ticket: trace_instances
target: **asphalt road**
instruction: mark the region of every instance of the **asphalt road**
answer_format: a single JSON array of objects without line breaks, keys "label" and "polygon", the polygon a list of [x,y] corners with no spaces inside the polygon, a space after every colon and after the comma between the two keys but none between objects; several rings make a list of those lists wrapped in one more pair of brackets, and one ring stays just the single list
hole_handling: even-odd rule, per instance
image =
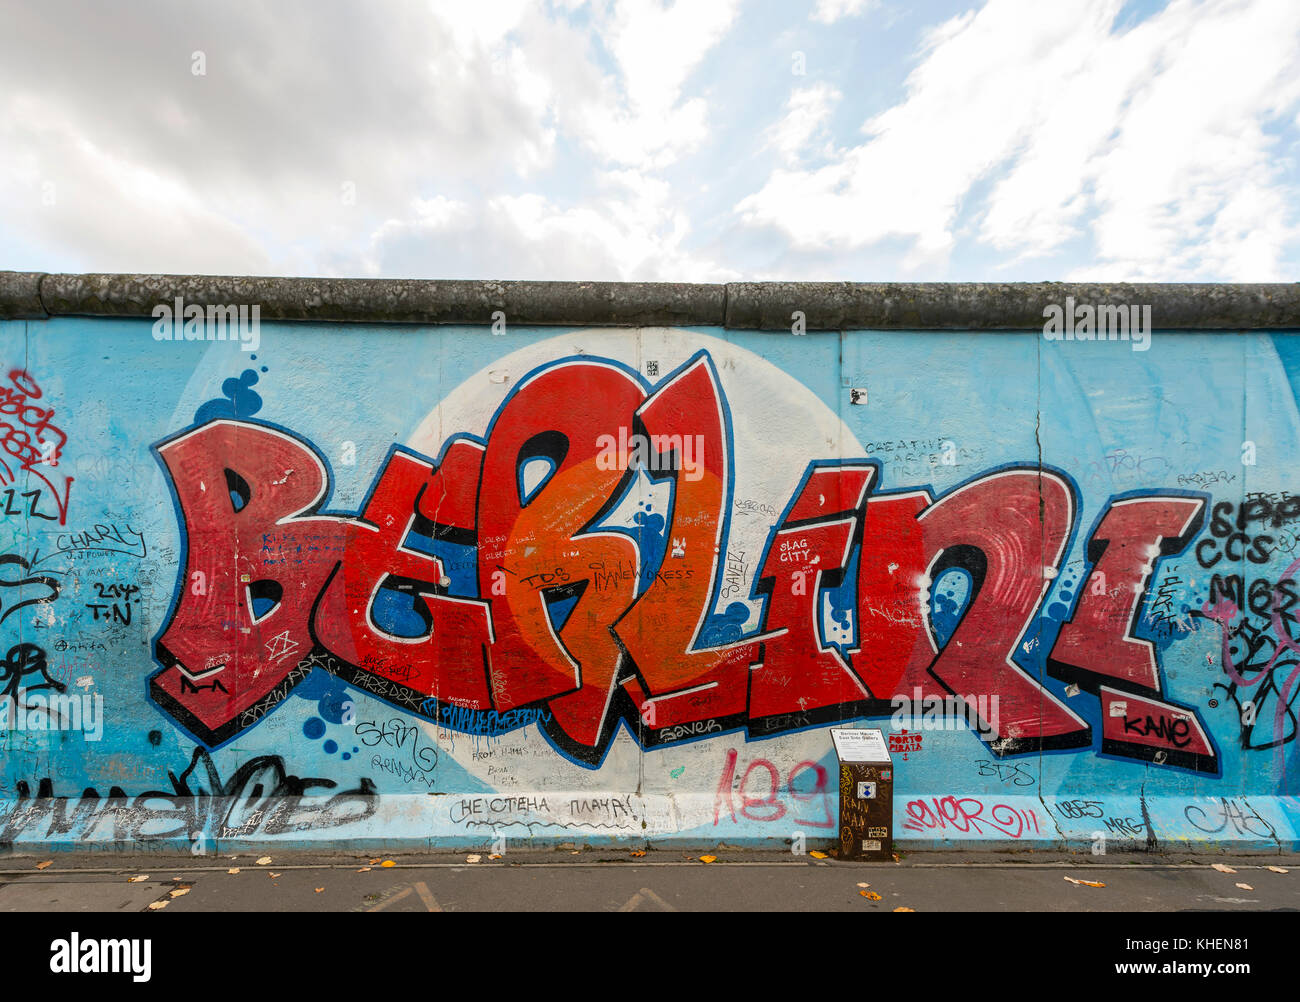
[{"label": "asphalt road", "polygon": [[622,911],[833,912],[1079,912],[1300,911],[1300,856],[1110,856],[1030,854],[1013,857],[951,853],[915,853],[896,863],[854,863],[777,853],[713,850],[714,862],[702,862],[695,853],[652,851],[643,857],[610,850],[515,850],[498,859],[458,852],[392,855],[271,853],[268,864],[251,854],[214,857],[103,854],[6,857],[0,861],[0,911],[19,912],[393,912],[618,912]]}]

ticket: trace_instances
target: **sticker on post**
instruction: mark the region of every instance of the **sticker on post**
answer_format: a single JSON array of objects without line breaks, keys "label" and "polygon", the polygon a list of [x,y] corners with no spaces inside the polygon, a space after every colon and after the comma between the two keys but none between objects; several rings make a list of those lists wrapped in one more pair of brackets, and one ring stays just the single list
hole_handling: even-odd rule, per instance
[{"label": "sticker on post", "polygon": [[881,841],[879,840],[862,840],[862,851],[867,852],[880,852],[882,848]]},{"label": "sticker on post", "polygon": [[857,782],[857,799],[875,799],[876,795],[876,782]]}]

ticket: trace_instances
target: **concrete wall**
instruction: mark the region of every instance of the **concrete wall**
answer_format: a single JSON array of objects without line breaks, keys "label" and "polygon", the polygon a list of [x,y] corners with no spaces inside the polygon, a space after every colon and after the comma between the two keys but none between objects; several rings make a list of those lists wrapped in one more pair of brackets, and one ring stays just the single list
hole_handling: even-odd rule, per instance
[{"label": "concrete wall", "polygon": [[[670,286],[620,302],[588,289],[554,307],[524,297],[492,323],[509,290],[457,309],[470,325],[263,319],[234,342],[138,314],[188,287],[89,295],[94,275],[43,287],[10,275],[0,328],[0,680],[5,698],[0,777],[0,842],[15,849],[340,844],[363,846],[490,845],[496,837],[588,843],[612,839],[820,846],[838,838],[833,723],[883,727],[894,753],[896,839],[903,846],[1293,849],[1300,817],[1295,701],[1300,665],[1300,497],[1293,460],[1300,445],[1300,341],[1293,309],[1237,287],[1162,292],[1185,326],[1127,340],[1068,340],[992,326],[1025,327],[1061,295],[946,292],[946,323],[928,293],[908,321],[878,296],[875,330],[794,287],[751,287],[748,299]],[[798,309],[807,303],[808,334],[763,330]],[[392,300],[343,319],[414,318]],[[321,300],[289,294],[267,313],[320,309]],[[50,307],[76,281],[81,299]]]}]

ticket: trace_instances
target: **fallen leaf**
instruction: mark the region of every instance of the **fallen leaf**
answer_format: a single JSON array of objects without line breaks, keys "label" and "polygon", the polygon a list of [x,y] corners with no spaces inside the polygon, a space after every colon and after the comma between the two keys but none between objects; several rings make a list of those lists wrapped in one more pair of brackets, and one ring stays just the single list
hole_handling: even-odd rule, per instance
[{"label": "fallen leaf", "polygon": [[488,858],[491,860],[499,859],[503,858],[501,854],[490,854]]},{"label": "fallen leaf", "polygon": [[860,882],[856,885],[860,888],[867,888],[871,886],[869,883],[864,882]]},{"label": "fallen leaf", "polygon": [[1236,873],[1237,871],[1232,867],[1219,863],[1215,863],[1212,868],[1223,873]]},{"label": "fallen leaf", "polygon": [[466,857],[466,862],[471,863],[471,864],[480,862],[481,856],[477,854],[471,854]]},{"label": "fallen leaf", "polygon": [[[381,867],[386,868],[392,868],[396,866],[395,861],[391,860],[385,860],[381,863]],[[477,858],[476,858],[471,861],[477,861]]]},{"label": "fallen leaf", "polygon": [[274,872],[270,872],[269,875],[271,879],[278,878],[282,874]]},{"label": "fallen leaf", "polygon": [[1273,872],[1278,873],[1285,874],[1290,871],[1286,868],[1275,866],[1268,866],[1267,869]]},{"label": "fallen leaf", "polygon": [[809,851],[809,855],[813,858],[818,859],[824,859],[828,858],[827,854],[819,851]]},{"label": "fallen leaf", "polygon": [[1063,878],[1072,884],[1092,887],[1103,888],[1106,886],[1105,882],[1081,880],[1066,876]]},{"label": "fallen leaf", "polygon": [[569,853],[575,855],[580,854],[580,850],[574,850]]},{"label": "fallen leaf", "polygon": [[1253,886],[1246,883],[1238,882],[1235,886],[1240,889],[1250,891],[1254,890]]},{"label": "fallen leaf", "polygon": [[892,854],[893,858],[893,860],[897,863],[901,862],[899,855],[895,853],[896,854]]},{"label": "fallen leaf", "polygon": [[646,851],[642,850],[635,850],[630,853],[631,856],[639,858],[647,855]]},{"label": "fallen leaf", "polygon": [[708,864],[716,861],[717,857],[710,855],[704,855],[699,857],[699,861],[703,863]]},{"label": "fallen leaf", "polygon": [[915,910],[907,907],[898,907],[894,909],[894,912],[915,912]]},{"label": "fallen leaf", "polygon": [[166,899],[161,901],[157,901],[151,902],[148,906],[150,910],[158,910],[166,907],[169,902]]},{"label": "fallen leaf", "polygon": [[228,874],[237,874],[240,872],[240,868],[236,867],[228,868]]},{"label": "fallen leaf", "polygon": [[51,866],[53,861],[52,860],[48,860],[38,863],[35,867],[39,870],[43,870]]},{"label": "fallen leaf", "polygon": [[175,898],[189,893],[192,888],[186,887],[176,888],[169,892],[170,898]]},{"label": "fallen leaf", "polygon": [[859,891],[860,895],[870,900],[875,901],[881,900],[883,896],[873,891]]},{"label": "fallen leaf", "polygon": [[369,863],[371,866],[380,864],[382,860],[379,858],[369,859]]},{"label": "fallen leaf", "polygon": [[269,856],[263,856],[256,860],[256,865],[262,866],[270,864],[272,862],[272,858]]},{"label": "fallen leaf", "polygon": [[315,893],[319,893],[318,894],[323,892],[325,888],[323,887],[318,887],[320,888],[315,888]]},{"label": "fallen leaf", "polygon": [[[360,868],[355,872],[366,872],[370,871],[373,867],[367,866]],[[272,875],[275,876],[277,875]]]},{"label": "fallen leaf", "polygon": [[133,883],[146,881],[149,879],[149,875],[138,875],[127,879],[129,880],[127,881]]}]

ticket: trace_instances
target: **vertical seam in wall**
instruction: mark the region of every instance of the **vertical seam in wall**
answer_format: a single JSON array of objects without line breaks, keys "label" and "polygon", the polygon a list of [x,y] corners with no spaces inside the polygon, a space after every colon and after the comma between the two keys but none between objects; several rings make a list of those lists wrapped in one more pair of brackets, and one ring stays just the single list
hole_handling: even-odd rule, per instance
[{"label": "vertical seam in wall", "polygon": [[[1035,438],[1037,453],[1037,472],[1039,503],[1040,549],[1040,577],[1046,580],[1046,569],[1041,558],[1045,547],[1045,533],[1043,491],[1043,452],[1041,434],[1043,369],[1042,349],[1043,337],[1035,336],[1036,374]],[[1046,684],[1046,668],[1047,656],[1042,639],[1042,620],[1040,615],[1037,619],[1038,627],[1036,635],[1039,641],[1036,650],[1039,673],[1038,681],[1040,704],[1039,716],[1040,728],[1038,755],[1038,798],[1049,818],[1055,821],[1043,798],[1043,779],[1044,757],[1041,726],[1043,706],[1047,699]],[[1040,582],[1040,610],[1046,597],[1047,589]],[[1068,551],[1062,557],[1068,559]]]}]

